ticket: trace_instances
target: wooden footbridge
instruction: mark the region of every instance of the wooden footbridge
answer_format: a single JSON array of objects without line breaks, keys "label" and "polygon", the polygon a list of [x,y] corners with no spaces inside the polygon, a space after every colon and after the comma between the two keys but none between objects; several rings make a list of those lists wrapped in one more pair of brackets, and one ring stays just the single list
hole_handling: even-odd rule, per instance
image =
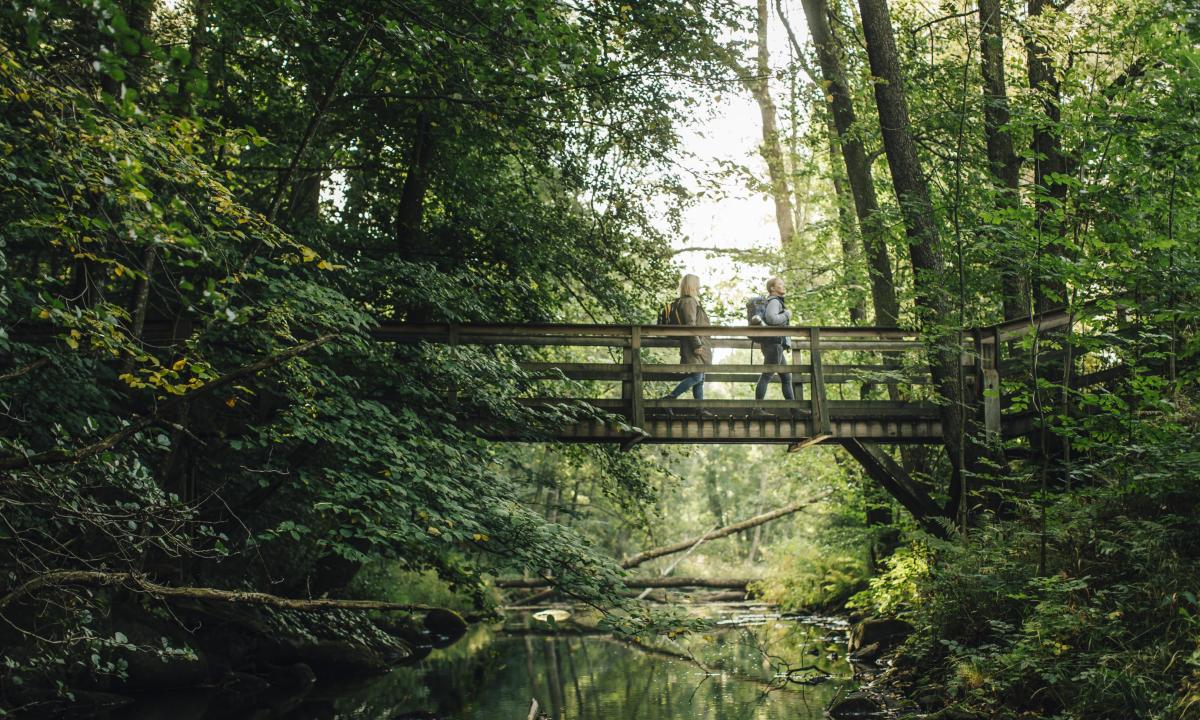
[{"label": "wooden footbridge", "polygon": [[[503,346],[519,353],[522,376],[513,380],[531,391],[521,401],[536,407],[589,410],[585,417],[560,424],[549,432],[555,441],[598,443],[778,443],[797,448],[820,443],[937,443],[943,440],[943,429],[929,374],[924,338],[910,329],[870,327],[690,327],[647,325],[487,324],[383,324],[374,331],[377,340],[465,346]],[[965,390],[980,423],[993,438],[1027,432],[1032,421],[1027,414],[1005,413],[1008,402],[1001,390],[1006,346],[1035,332],[1061,331],[1075,322],[1075,316],[1063,309],[1028,318],[964,332],[962,358]],[[758,342],[783,336],[791,337],[791,362],[783,365],[719,362],[737,350],[751,350],[750,357],[761,357]],[[715,384],[732,388],[719,399],[661,399],[683,376],[702,371],[710,398]],[[795,399],[752,400],[755,383],[762,372],[791,373]],[[677,364],[680,337],[706,336],[718,361],[711,366]],[[490,428],[494,440],[531,440],[525,428]],[[768,397],[782,397],[780,379],[774,376]],[[890,399],[861,399],[864,395]]]},{"label": "wooden footbridge", "polygon": [[[784,444],[793,450],[819,444],[839,444],[864,467],[865,472],[903,505],[931,533],[944,536],[947,527],[936,519],[954,514],[940,507],[921,484],[910,477],[880,445],[944,442],[941,414],[929,369],[926,340],[914,331],[897,328],[861,327],[709,327],[534,324],[383,324],[373,331],[379,341],[505,348],[518,360],[519,372],[510,379],[523,393],[523,404],[558,412],[565,420],[539,430],[500,425],[481,417],[480,426],[493,440],[619,443],[624,449],[639,443],[705,444],[724,443]],[[1023,435],[1032,440],[1039,421],[1028,400],[1038,378],[1078,389],[1101,383],[1123,372],[1107,339],[1089,346],[1087,335],[1111,333],[1115,324],[1094,308],[1081,315],[1062,309],[987,327],[965,330],[950,342],[961,342],[962,394],[972,429],[983,433],[988,443]],[[707,395],[716,385],[729,388],[720,399],[661,399],[682,377],[704,371]],[[754,387],[762,372],[791,373],[795,399],[753,400]],[[713,366],[677,364],[680,337],[706,336],[715,352]],[[762,357],[756,341],[783,336],[792,339],[791,363],[781,365],[747,364],[742,358]],[[783,395],[776,375],[768,392],[773,398]],[[458,403],[458,393],[452,388],[446,402]]]},{"label": "wooden footbridge", "polygon": [[[553,441],[620,444],[624,449],[639,443],[707,444],[720,443],[784,444],[793,450],[819,444],[841,444],[870,475],[934,534],[946,531],[934,518],[947,514],[880,446],[884,444],[942,443],[944,439],[940,408],[929,370],[927,340],[911,329],[871,327],[696,327],[631,325],[382,323],[371,331],[376,341],[477,348],[513,358],[518,366],[503,380],[517,388],[520,402],[558,420],[547,427],[517,427],[489,417],[472,417],[465,389],[449,387],[445,401],[465,423],[473,423],[493,440],[518,442]],[[1126,372],[1115,349],[1129,338],[1122,311],[1110,302],[1106,311],[1094,304],[1075,311],[1061,309],[991,326],[965,330],[949,341],[960,343],[962,394],[971,427],[984,433],[988,442],[1024,435],[1031,439],[1039,418],[1028,409],[1032,389],[1040,379],[1074,390],[1101,384]],[[753,400],[754,387],[762,373],[790,373],[795,399]],[[705,336],[714,350],[714,365],[682,365],[675,362],[681,337]],[[682,377],[704,371],[707,393],[720,399],[661,399]],[[762,339],[789,337],[793,348],[789,364],[760,365]],[[147,335],[174,339],[189,332],[177,324],[148,327]],[[1071,412],[1070,403],[1055,409],[1051,398],[1042,410]],[[782,396],[777,375],[770,386],[770,397]]]}]

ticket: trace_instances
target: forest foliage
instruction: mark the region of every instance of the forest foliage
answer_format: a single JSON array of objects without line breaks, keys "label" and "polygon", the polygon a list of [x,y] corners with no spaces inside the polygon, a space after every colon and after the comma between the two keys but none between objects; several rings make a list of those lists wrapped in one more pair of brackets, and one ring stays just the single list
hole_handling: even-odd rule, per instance
[{"label": "forest foliage", "polygon": [[[613,602],[621,588],[616,558],[833,487],[837,498],[810,517],[699,551],[683,568],[750,572],[770,599],[807,607],[835,602],[912,619],[920,629],[905,649],[910,675],[976,712],[1076,717],[1196,717],[1200,703],[1195,527],[1200,175],[1200,14],[1191,2],[1087,0],[929,4],[873,0],[744,5],[733,0],[408,2],[36,0],[0,6],[0,597],[3,705],[31,683],[62,692],[83,674],[121,675],[116,653],[131,642],[111,621],[123,606],[146,603],[135,590],[57,585],[61,572],[130,573],[176,586],[258,590],[295,598],[364,596],[412,601],[397,585],[473,613],[493,608],[488,576],[532,574],[590,602]],[[895,321],[938,337],[1064,304],[1093,332],[1074,340],[1083,372],[1125,367],[1111,383],[1081,389],[1045,372],[1065,340],[1032,336],[1007,348],[1020,362],[1003,389],[1019,409],[1039,411],[1043,431],[998,448],[905,449],[898,458],[945,508],[953,540],[933,539],[832,449],[778,457],[762,449],[672,451],[492,444],[458,419],[469,414],[530,428],[532,436],[567,410],[535,411],[517,401],[526,388],[517,353],[372,342],[380,321],[647,322],[678,279],[671,241],[693,193],[681,173],[680,132],[711,94],[746,91],[764,111],[763,173],[745,164],[726,168],[789,215],[778,245],[758,266],[788,279],[792,311],[807,325]],[[924,215],[899,187],[872,62],[883,29],[894,37],[916,167],[903,168],[929,195]],[[830,57],[795,37],[815,10],[831,29]],[[741,288],[707,288],[710,302],[734,316]],[[764,49],[783,24],[791,36],[785,64]],[[979,12],[999,8],[998,36],[983,38]],[[841,126],[828,113],[835,98],[852,111]],[[831,57],[840,62],[844,85],[823,76]],[[853,167],[843,149],[857,141],[866,164]],[[982,63],[990,43],[1002,45],[998,66]],[[888,28],[868,23],[891,6]]]},{"label": "forest foliage", "polygon": [[[341,596],[363,565],[385,563],[414,571],[432,570],[484,609],[482,574],[532,568],[592,597],[615,588],[616,569],[581,536],[520,503],[524,477],[510,470],[523,451],[491,445],[458,423],[442,397],[451,385],[472,389],[458,409],[536,428],[549,419],[516,404],[520,376],[510,356],[373,343],[366,332],[381,320],[634,319],[652,304],[639,289],[669,282],[662,226],[649,221],[649,200],[674,189],[668,161],[687,84],[703,78],[709,63],[684,39],[706,32],[727,9],[719,5],[599,6],[581,14],[552,3],[382,5],[45,1],[0,9],[3,205],[0,354],[3,358],[2,529],[7,687],[115,670],[108,652],[126,643],[107,621],[112,594],[55,585],[55,575],[76,570],[143,575],[180,585],[257,589],[294,597]],[[638,465],[606,448],[566,455],[567,467],[598,466],[603,491],[618,497],[644,497]]]}]

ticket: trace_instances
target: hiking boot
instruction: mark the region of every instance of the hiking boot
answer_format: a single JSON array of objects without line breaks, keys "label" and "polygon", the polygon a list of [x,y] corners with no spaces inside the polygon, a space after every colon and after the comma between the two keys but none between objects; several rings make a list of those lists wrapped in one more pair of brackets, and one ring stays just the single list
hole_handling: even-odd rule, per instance
[{"label": "hiking boot", "polygon": [[[671,408],[662,408],[664,415],[667,419],[674,419],[674,413]],[[657,399],[662,400],[673,400],[677,399],[677,396],[667,395]]]},{"label": "hiking boot", "polygon": [[710,411],[703,409],[699,410],[699,417],[702,419],[708,419],[713,420],[717,419],[717,415]]},{"label": "hiking boot", "polygon": [[754,408],[751,412],[749,418],[757,420],[776,419],[775,415],[767,412],[761,408]]}]

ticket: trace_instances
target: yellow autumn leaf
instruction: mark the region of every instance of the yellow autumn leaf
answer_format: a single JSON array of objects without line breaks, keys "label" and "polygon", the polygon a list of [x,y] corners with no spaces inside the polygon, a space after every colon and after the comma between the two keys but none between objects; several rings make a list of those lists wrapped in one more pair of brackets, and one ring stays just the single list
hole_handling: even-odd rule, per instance
[{"label": "yellow autumn leaf", "polygon": [[312,248],[301,245],[300,249],[304,262],[310,262],[318,258],[318,254]]},{"label": "yellow autumn leaf", "polygon": [[186,361],[183,357],[174,363],[171,367],[172,370],[177,372],[183,369],[186,365]]},{"label": "yellow autumn leaf", "polygon": [[331,270],[335,267],[326,260],[321,260],[317,265],[318,269],[325,270]]},{"label": "yellow autumn leaf", "polygon": [[481,533],[475,533],[472,537],[473,540],[477,542],[485,542],[489,539],[488,535]]},{"label": "yellow autumn leaf", "polygon": [[438,528],[431,526],[427,528],[427,532],[431,535],[437,537],[435,536],[440,536],[441,532]]},{"label": "yellow autumn leaf", "polygon": [[42,309],[38,315],[39,319],[48,319],[50,316],[50,312],[46,309]]},{"label": "yellow autumn leaf", "polygon": [[125,272],[125,267],[119,264],[114,267],[114,273],[119,277],[123,276]]},{"label": "yellow autumn leaf", "polygon": [[233,408],[237,405],[237,400],[236,395],[227,399],[225,403],[229,408]]}]

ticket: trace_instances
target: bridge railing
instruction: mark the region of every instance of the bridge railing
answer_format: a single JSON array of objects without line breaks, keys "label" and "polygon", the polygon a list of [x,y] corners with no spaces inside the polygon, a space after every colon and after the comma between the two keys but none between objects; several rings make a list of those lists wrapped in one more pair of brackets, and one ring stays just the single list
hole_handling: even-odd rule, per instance
[{"label": "bridge railing", "polygon": [[[397,323],[385,320],[370,331],[376,341],[510,347],[533,386],[523,401],[532,404],[576,402],[626,416],[630,424],[643,429],[648,417],[662,419],[670,411],[691,423],[702,410],[728,419],[749,417],[756,409],[794,422],[765,436],[752,427],[720,435],[728,441],[821,437],[833,427],[838,438],[863,437],[872,442],[936,442],[942,436],[922,337],[913,329],[872,327],[694,327],[635,325]],[[1133,357],[1146,341],[1117,301],[1105,300],[962,332],[965,399],[991,440],[1026,433],[1064,401],[1066,414],[1078,410],[1080,396],[1129,372],[1123,357]],[[706,383],[742,386],[731,393],[744,399],[668,400],[660,398],[674,382],[693,372],[705,372]],[[746,363],[728,352],[757,348],[763,339],[790,337],[794,349],[789,363],[777,365]],[[752,389],[762,372],[791,372],[794,400],[752,400]],[[682,337],[703,336],[717,352],[714,365],[683,365],[673,361]],[[180,342],[195,331],[185,320],[147,322],[144,337],[160,342]],[[1029,398],[1047,381],[1059,388],[1057,400],[1044,390],[1038,412],[1031,411]],[[864,400],[864,388],[887,386],[889,400]],[[26,336],[51,340],[54,333],[25,330]],[[680,429],[677,424],[658,423],[665,433]],[[588,397],[563,396],[583,388]],[[694,437],[686,427],[680,441]]]},{"label": "bridge railing", "polygon": [[[1058,413],[1070,414],[1078,403],[1071,396],[1122,377],[1128,369],[1118,349],[1120,336],[1129,335],[1132,329],[1119,302],[1109,300],[1087,303],[1073,309],[1060,308],[990,326],[971,329],[966,334],[968,357],[963,361],[974,370],[967,379],[970,393],[979,411],[979,419],[989,439],[996,440],[1002,435],[1015,435],[1032,429],[1040,418]],[[1035,409],[1032,397],[1040,395],[1040,407]]]},{"label": "bridge railing", "polygon": [[[611,390],[598,397],[569,398],[538,395],[527,399],[532,403],[576,401],[625,415],[633,427],[645,427],[647,415],[708,413],[731,418],[757,412],[759,417],[808,417],[814,433],[829,435],[833,412],[871,417],[937,413],[927,402],[844,400],[846,387],[885,384],[912,386],[928,385],[930,380],[923,357],[911,357],[925,348],[917,332],[899,328],[853,327],[689,327],[652,325],[480,324],[383,324],[374,331],[377,339],[404,342],[428,342],[458,345],[497,345],[528,348],[534,356],[549,348],[609,350],[612,361],[530,358],[519,363],[524,372],[551,385],[562,379],[608,383]],[[705,383],[742,385],[749,396],[761,373],[790,373],[795,391],[793,400],[713,399],[664,399],[658,391],[648,393],[648,383],[677,381],[697,371],[705,373]],[[670,363],[657,349],[678,350],[682,338],[703,336],[721,360],[721,350],[751,350],[751,359],[763,341],[789,337],[793,351],[790,363],[770,365],[740,362],[715,362],[711,365]],[[839,388],[839,399],[830,401],[830,387]]]}]

